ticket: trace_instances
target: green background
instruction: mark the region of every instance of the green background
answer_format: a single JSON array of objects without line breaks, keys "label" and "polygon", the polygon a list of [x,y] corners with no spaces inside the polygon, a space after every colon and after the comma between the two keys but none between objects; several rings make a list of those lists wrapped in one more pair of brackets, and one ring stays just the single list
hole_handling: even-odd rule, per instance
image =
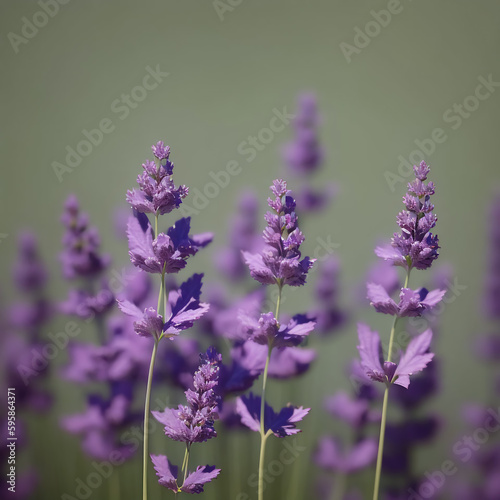
[{"label": "green background", "polygon": [[[205,270],[208,280],[219,280],[210,260],[224,241],[227,221],[243,188],[255,187],[264,205],[270,180],[283,174],[279,151],[291,134],[288,126],[250,162],[237,151],[240,143],[269,125],[274,108],[293,110],[297,94],[304,90],[316,91],[323,120],[321,135],[328,161],[317,182],[333,180],[341,187],[333,208],[304,222],[309,252],[316,247],[316,239],[329,237],[340,245],[336,253],[342,261],[342,303],[352,305],[350,292],[374,259],[373,246],[380,238],[392,235],[405,187],[400,181],[391,191],[384,173],[397,173],[399,154],[407,158],[417,147],[414,141],[429,138],[434,129],[442,128],[448,138],[427,157],[437,189],[435,200],[442,261],[452,264],[455,278],[467,288],[443,311],[442,333],[435,348],[442,358],[442,391],[430,407],[441,413],[445,423],[438,443],[418,454],[420,470],[433,470],[452,455],[451,445],[466,432],[459,412],[465,400],[486,400],[492,372],[477,361],[471,351],[472,339],[489,327],[481,316],[480,303],[485,266],[486,207],[498,178],[499,87],[455,130],[442,117],[447,110],[474,93],[480,76],[500,81],[499,40],[500,3],[493,1],[400,1],[400,12],[348,62],[341,49],[341,43],[354,44],[355,28],[363,30],[375,11],[387,8],[388,1],[243,1],[223,13],[222,21],[211,1],[70,1],[15,52],[8,34],[22,35],[23,17],[31,21],[40,8],[36,1],[2,1],[0,19],[2,74],[2,139],[0,197],[0,233],[9,235],[0,241],[0,268],[3,295],[10,300],[9,279],[18,228],[33,227],[53,274],[52,293],[62,299],[67,285],[61,283],[57,260],[62,232],[58,219],[66,195],[74,192],[102,234],[103,248],[113,254],[118,267],[127,261],[127,245],[115,238],[112,215],[132,186],[152,143],[164,139],[172,148],[176,182],[203,190],[210,176],[235,159],[243,169],[193,220],[194,231],[214,230],[217,241],[190,264],[189,271]],[[299,457],[300,467],[290,466],[278,480],[281,498],[304,498],[317,472],[307,469],[315,435],[323,428],[342,430],[323,414],[321,398],[348,384],[344,374],[345,361],[356,355],[356,328],[352,322],[339,337],[323,342],[316,368],[295,386],[293,403],[314,405],[301,440],[309,449]],[[57,413],[34,423],[34,458],[41,466],[44,482],[36,498],[55,498],[74,489],[75,470],[88,470],[86,459],[78,455],[76,441],[57,429]],[[57,181],[52,162],[64,162],[67,146],[74,148],[83,139],[82,130],[95,128],[103,118],[111,118],[115,129],[77,167]],[[141,83],[148,65],[170,73],[123,121],[111,108],[112,103]],[[81,404],[82,394],[56,379],[54,383],[61,396],[56,411],[66,412]],[[390,319],[366,309],[354,311],[354,319],[364,319],[387,336]],[[120,475],[132,499],[141,489],[137,462]],[[295,312],[310,300],[310,287],[291,292],[283,309]],[[234,445],[235,460],[256,458],[257,436]],[[223,494],[216,482],[207,488],[207,498],[236,498],[237,488]],[[200,462],[208,453],[227,454],[213,443],[199,449]],[[275,407],[291,394],[274,389]],[[293,476],[296,497],[285,492]],[[91,498],[107,498],[105,485]],[[226,471],[224,482],[236,475]],[[417,278],[424,282],[431,270]]]}]

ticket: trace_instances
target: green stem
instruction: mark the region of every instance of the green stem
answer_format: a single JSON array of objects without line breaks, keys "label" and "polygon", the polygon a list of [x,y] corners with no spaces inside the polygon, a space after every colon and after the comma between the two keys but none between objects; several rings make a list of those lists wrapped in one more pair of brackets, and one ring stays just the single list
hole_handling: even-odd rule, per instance
[{"label": "green stem", "polygon": [[183,466],[184,474],[184,481],[185,483],[186,479],[188,472],[188,466],[190,454],[190,446],[189,443],[186,447],[185,455],[184,460]]},{"label": "green stem", "polygon": [[[387,412],[389,389],[391,382],[388,380],[384,394],[380,432],[379,441],[374,488],[373,493],[373,500],[378,500],[383,453]],[[387,361],[391,361],[393,343],[396,326],[398,319],[396,315],[392,325],[390,336],[388,352]],[[405,281],[404,288],[408,287],[411,268],[409,268],[407,272]]]},{"label": "green stem", "polygon": [[336,477],[336,480],[334,484],[332,500],[342,500],[344,496],[345,489],[346,477],[345,473],[343,473],[339,472]]},{"label": "green stem", "polygon": [[144,432],[143,455],[143,500],[147,500],[147,476],[149,457],[148,449],[149,433],[149,424],[150,404],[151,390],[154,366],[158,347],[158,341],[156,338],[154,344],[152,353],[148,376],[146,392],[144,415]]},{"label": "green stem", "polygon": [[387,385],[384,394],[382,413],[381,422],[379,442],[377,460],[376,468],[375,481],[373,493],[373,500],[378,500],[379,492],[380,480],[382,463],[385,433],[386,422],[387,414],[388,396],[389,392],[389,385]]},{"label": "green stem", "polygon": [[[260,428],[261,442],[259,462],[258,494],[258,500],[263,500],[264,484],[263,480],[264,478],[264,470],[265,452],[266,442],[269,435],[265,430],[265,397],[269,365],[273,346],[270,340],[268,346],[268,352],[263,377],[263,384],[261,400],[260,421]],[[280,308],[282,287],[281,283],[278,283],[278,295],[276,307],[275,317],[279,322],[279,312]]]}]

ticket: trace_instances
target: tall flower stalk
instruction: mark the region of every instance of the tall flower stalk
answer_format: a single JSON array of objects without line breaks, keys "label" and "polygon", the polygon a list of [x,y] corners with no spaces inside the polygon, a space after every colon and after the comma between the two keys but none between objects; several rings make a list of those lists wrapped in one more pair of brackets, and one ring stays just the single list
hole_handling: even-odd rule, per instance
[{"label": "tall flower stalk", "polygon": [[236,408],[242,423],[254,431],[259,432],[261,441],[260,448],[258,490],[258,500],[264,499],[264,473],[266,443],[269,436],[274,433],[278,438],[294,434],[301,431],[294,425],[308,413],[309,409],[286,406],[278,414],[265,402],[269,367],[273,349],[298,346],[313,329],[315,324],[304,315],[296,315],[286,324],[281,324],[279,319],[282,289],[286,286],[300,286],[305,284],[307,274],[315,260],[301,257],[300,246],[305,239],[298,226],[298,219],[295,213],[295,202],[284,180],[275,180],[270,188],[274,198],[268,198],[268,205],[272,209],[265,214],[267,226],[263,234],[265,246],[258,254],[243,251],[243,257],[250,270],[251,276],[261,284],[277,286],[278,292],[275,312],[268,312],[261,315],[259,320],[250,317],[244,318],[244,328],[248,339],[268,347],[262,382],[262,394],[260,398],[251,394],[238,398]]},{"label": "tall flower stalk", "polygon": [[377,312],[393,315],[386,361],[381,360],[381,344],[379,334],[363,324],[358,324],[359,347],[362,367],[371,379],[385,384],[374,486],[373,493],[373,500],[378,500],[379,494],[389,394],[389,389],[393,383],[408,389],[411,375],[424,369],[434,356],[429,350],[432,337],[432,330],[428,329],[410,340],[405,352],[400,354],[400,358],[397,364],[392,361],[394,338],[399,318],[420,316],[423,312],[433,309],[441,300],[446,291],[437,289],[430,292],[424,288],[413,290],[408,287],[411,269],[425,270],[430,267],[438,255],[438,238],[429,231],[436,225],[437,217],[433,212],[434,206],[429,200],[434,193],[434,186],[432,182],[425,183],[430,169],[424,161],[418,166],[414,166],[415,179],[408,184],[408,191],[403,199],[406,209],[397,214],[397,222],[401,231],[395,234],[389,247],[376,247],[375,252],[379,257],[405,269],[406,273],[405,284],[401,289],[398,303],[392,299],[384,287],[378,284],[368,283],[367,287],[368,297]]},{"label": "tall flower stalk", "polygon": [[[142,166],[144,171],[136,178],[140,188],[127,191],[127,200],[134,210],[134,216],[129,219],[127,230],[130,260],[133,264],[147,273],[160,275],[160,288],[156,310],[151,306],[142,311],[132,303],[127,301],[120,301],[119,305],[123,312],[134,318],[134,329],[138,335],[153,338],[153,345],[147,383],[144,410],[143,461],[143,500],[147,500],[147,480],[149,457],[149,438],[148,434],[152,380],[159,342],[164,338],[172,338],[188,328],[208,310],[208,305],[199,302],[201,291],[201,275],[194,275],[177,290],[167,294],[165,283],[166,274],[177,273],[186,266],[186,260],[211,241],[212,235],[206,234],[189,237],[190,218],[179,219],[166,233],[158,233],[159,216],[169,213],[178,208],[188,193],[188,188],[184,185],[176,187],[172,180],[174,164],[169,160],[170,148],[161,141],[151,147],[156,161],[147,160]],[[154,231],[148,218],[147,214],[152,214],[154,218]]]}]

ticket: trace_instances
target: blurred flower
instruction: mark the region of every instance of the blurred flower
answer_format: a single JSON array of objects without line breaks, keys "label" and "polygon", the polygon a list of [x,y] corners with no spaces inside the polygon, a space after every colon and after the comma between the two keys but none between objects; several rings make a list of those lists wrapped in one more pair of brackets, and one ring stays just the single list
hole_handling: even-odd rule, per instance
[{"label": "blurred flower", "polygon": [[[300,422],[309,412],[310,408],[287,406],[281,409],[279,413],[275,413],[273,409],[266,403],[264,414],[264,429],[265,433],[271,432],[277,437],[285,437],[302,431],[296,427],[296,423]],[[241,418],[241,422],[253,431],[260,432],[260,420],[261,398],[251,393],[247,396],[242,396],[237,399],[236,410]]]}]

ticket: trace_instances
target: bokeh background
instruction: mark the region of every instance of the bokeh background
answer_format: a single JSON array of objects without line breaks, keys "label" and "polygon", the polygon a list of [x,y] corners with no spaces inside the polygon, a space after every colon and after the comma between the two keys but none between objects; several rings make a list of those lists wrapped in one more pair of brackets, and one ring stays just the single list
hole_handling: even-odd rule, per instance
[{"label": "bokeh background", "polygon": [[[486,208],[498,179],[498,134],[500,122],[500,86],[459,124],[446,119],[446,111],[473,95],[481,77],[500,82],[500,4],[493,0],[400,1],[400,12],[363,47],[346,58],[341,43],[353,45],[357,27],[363,31],[376,10],[387,9],[388,1],[219,1],[69,1],[35,34],[19,43],[26,17],[29,22],[41,8],[36,1],[2,1],[0,21],[2,72],[2,139],[0,197],[0,270],[3,300],[15,299],[9,288],[12,263],[16,253],[16,232],[22,228],[33,228],[39,238],[42,253],[51,271],[50,292],[58,300],[67,294],[58,263],[62,230],[59,219],[65,198],[74,192],[101,232],[104,250],[112,254],[117,266],[127,263],[127,245],[115,236],[114,215],[125,199],[153,142],[164,139],[172,148],[176,182],[201,190],[211,180],[209,172],[223,170],[229,161],[236,160],[243,170],[193,218],[194,231],[215,231],[216,242],[189,264],[189,271],[204,271],[208,280],[221,280],[211,261],[225,241],[226,224],[243,189],[254,188],[265,205],[271,180],[285,174],[279,150],[292,135],[288,125],[250,161],[237,147],[269,124],[274,109],[294,111],[296,96],[305,89],[316,93],[322,118],[321,137],[327,160],[317,182],[335,181],[340,189],[329,211],[306,220],[306,250],[314,250],[318,237],[334,240],[342,266],[341,302],[351,310],[352,320],[338,335],[322,343],[318,361],[307,376],[293,383],[293,403],[312,406],[299,441],[308,449],[279,479],[273,498],[311,498],[316,472],[309,461],[316,437],[323,430],[342,430],[322,409],[322,398],[340,388],[350,388],[345,373],[346,361],[356,356],[355,320],[364,319],[382,332],[388,332],[390,318],[353,305],[352,293],[374,258],[373,245],[392,234],[406,184],[389,185],[386,172],[397,174],[400,154],[407,159],[418,147],[414,141],[428,139],[435,128],[443,128],[447,138],[424,157],[432,166],[442,263],[450,263],[457,282],[466,287],[442,315],[442,333],[435,348],[442,359],[442,390],[431,406],[445,421],[438,441],[418,453],[417,462],[422,471],[431,470],[452,455],[451,446],[467,429],[459,413],[464,401],[486,401],[492,377],[491,368],[478,362],[470,348],[476,336],[489,328],[479,308],[486,269]],[[58,418],[82,406],[83,392],[58,378],[57,369],[67,360],[64,352],[57,358],[50,386],[57,401],[49,416],[27,416],[30,430],[29,459],[37,465],[42,480],[34,498],[56,499],[75,490],[75,478],[90,470],[89,461],[81,454],[77,439],[58,429]],[[240,440],[230,452],[219,449],[216,441],[198,450],[198,460],[238,467],[207,487],[206,498],[237,498],[238,486],[224,491],[219,484],[234,476],[244,479],[256,468],[258,436]],[[74,149],[83,138],[82,129],[91,130],[108,117],[114,127],[77,167],[57,178],[53,162],[65,163],[67,145]],[[144,100],[118,113],[113,103],[141,83],[149,66],[168,73],[154,90],[148,91]],[[140,491],[140,462],[136,461],[120,473],[125,498],[137,498]],[[306,287],[288,294],[284,309],[293,313],[311,302],[311,291]],[[276,407],[291,396],[274,381],[270,392]],[[153,487],[152,498],[169,498],[169,492]],[[91,498],[109,498],[105,484]],[[371,488],[372,472],[357,480]],[[159,449],[169,444],[159,431]],[[56,319],[52,327],[55,332],[65,320]],[[286,489],[294,477],[293,494]]]}]

